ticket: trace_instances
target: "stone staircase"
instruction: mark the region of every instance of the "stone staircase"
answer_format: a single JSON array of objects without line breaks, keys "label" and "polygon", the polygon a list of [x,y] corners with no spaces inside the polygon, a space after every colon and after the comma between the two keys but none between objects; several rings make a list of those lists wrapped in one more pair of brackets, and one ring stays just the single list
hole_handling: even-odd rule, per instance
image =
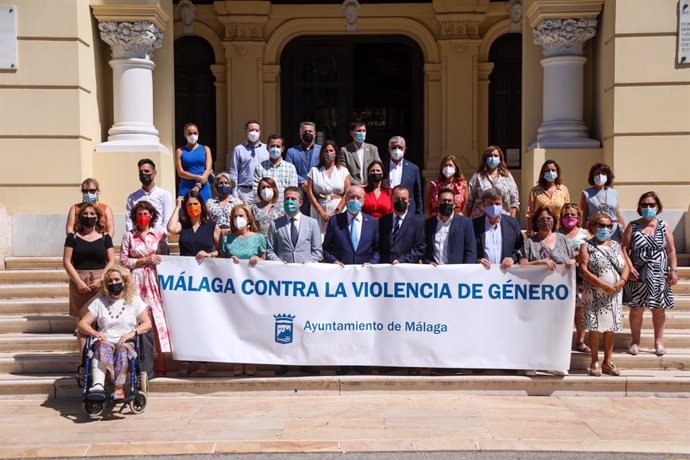
[{"label": "stone staircase", "polygon": [[[690,277],[690,267],[681,267],[679,271],[680,281],[674,290],[678,307],[667,312],[665,339],[668,354],[658,358],[653,352],[653,338],[651,314],[646,310],[640,355],[634,357],[624,353],[630,341],[629,331],[616,335],[614,363],[623,371],[623,376],[594,378],[586,375],[590,355],[572,352],[570,375],[563,377],[540,374],[532,377],[508,375],[498,371],[478,375],[408,376],[404,374],[334,376],[333,369],[324,369],[321,376],[309,377],[297,376],[273,377],[273,367],[260,367],[256,377],[232,378],[230,365],[213,364],[208,378],[159,378],[151,381],[151,392],[169,395],[258,393],[265,394],[294,394],[298,392],[337,394],[349,391],[393,392],[402,391],[458,390],[541,395],[591,393],[601,392],[606,394],[679,393],[690,394]],[[5,270],[0,270],[0,398],[40,398],[73,397],[80,395],[74,376],[79,360],[74,332],[76,325],[74,319],[68,316],[67,276],[58,257],[5,258]],[[174,370],[175,362],[169,361],[168,370]]]}]

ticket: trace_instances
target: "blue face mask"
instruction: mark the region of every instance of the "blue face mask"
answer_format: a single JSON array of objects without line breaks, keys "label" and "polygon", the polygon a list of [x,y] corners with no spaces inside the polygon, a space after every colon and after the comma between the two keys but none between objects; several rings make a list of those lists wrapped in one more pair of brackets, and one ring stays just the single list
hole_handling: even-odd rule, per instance
[{"label": "blue face mask", "polygon": [[548,171],[544,173],[544,179],[548,182],[554,182],[558,176],[557,172],[553,171]]},{"label": "blue face mask", "polygon": [[492,169],[498,167],[500,164],[500,157],[490,156],[488,156],[486,161],[487,165]]},{"label": "blue face mask", "polygon": [[280,157],[281,155],[281,149],[277,147],[271,147],[269,150],[269,155],[272,159],[276,159]]},{"label": "blue face mask", "polygon": [[226,184],[226,185],[219,186],[217,189],[220,195],[227,196],[228,196],[232,193],[233,189],[230,186]]},{"label": "blue face mask", "polygon": [[484,208],[485,214],[491,218],[494,218],[500,216],[503,210],[502,205],[492,204],[493,205],[489,205]]},{"label": "blue face mask", "polygon": [[597,239],[601,242],[603,242],[611,238],[612,232],[613,231],[607,228],[601,228],[596,231],[595,235]]},{"label": "blue face mask", "polygon": [[85,203],[90,203],[94,202],[98,200],[98,196],[97,194],[87,193],[86,194],[82,194],[82,201]]},{"label": "blue face mask", "polygon": [[359,143],[363,143],[365,141],[366,137],[366,132],[355,132],[355,141]]},{"label": "blue face mask", "polygon": [[649,220],[653,218],[657,215],[657,209],[655,208],[642,208],[642,215],[645,219]]},{"label": "blue face mask", "polygon": [[284,209],[287,215],[292,216],[296,215],[298,213],[299,209],[299,204],[297,200],[291,199],[289,199],[284,202]]},{"label": "blue face mask", "polygon": [[359,213],[360,212],[362,208],[362,204],[359,200],[355,199],[351,199],[347,204],[347,208],[350,213],[355,215]]}]

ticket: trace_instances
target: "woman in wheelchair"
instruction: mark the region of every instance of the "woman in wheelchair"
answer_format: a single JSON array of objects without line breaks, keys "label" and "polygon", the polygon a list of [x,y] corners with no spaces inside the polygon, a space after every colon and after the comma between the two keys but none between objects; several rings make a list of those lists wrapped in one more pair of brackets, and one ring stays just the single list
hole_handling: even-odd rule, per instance
[{"label": "woman in wheelchair", "polygon": [[[109,374],[114,384],[113,401],[119,401],[125,398],[123,387],[127,379],[129,359],[135,355],[135,345],[132,341],[138,335],[143,334],[150,330],[151,324],[147,311],[147,306],[139,296],[130,273],[126,268],[115,266],[105,272],[100,295],[91,302],[85,315],[79,322],[79,331],[83,334],[97,339],[92,349],[85,352],[93,353],[92,370],[92,384],[88,392],[105,392],[105,375]],[[97,324],[98,330],[94,329],[93,324]]]}]

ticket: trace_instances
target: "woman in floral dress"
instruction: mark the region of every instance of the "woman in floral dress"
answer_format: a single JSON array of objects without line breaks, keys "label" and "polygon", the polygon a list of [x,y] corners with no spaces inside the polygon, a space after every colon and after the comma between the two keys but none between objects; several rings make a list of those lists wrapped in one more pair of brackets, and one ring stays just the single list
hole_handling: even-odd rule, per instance
[{"label": "woman in floral dress", "polygon": [[160,255],[168,254],[167,236],[163,230],[155,228],[155,223],[160,216],[152,204],[146,201],[140,201],[133,208],[131,212],[131,220],[136,223],[134,228],[123,236],[120,256],[121,264],[129,269],[140,296],[146,304],[154,326],[148,333],[143,336],[144,353],[143,368],[150,376],[154,377],[153,367],[154,332],[157,339],[155,341],[157,353],[155,372],[160,375],[165,375],[165,354],[171,352],[168,330],[162,305],[162,298],[157,276],[156,265],[161,262]]}]

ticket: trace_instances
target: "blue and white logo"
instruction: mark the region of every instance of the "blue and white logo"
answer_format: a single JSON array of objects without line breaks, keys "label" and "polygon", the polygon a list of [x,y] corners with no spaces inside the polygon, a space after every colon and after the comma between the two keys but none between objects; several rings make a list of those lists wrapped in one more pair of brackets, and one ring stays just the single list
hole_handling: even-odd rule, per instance
[{"label": "blue and white logo", "polygon": [[275,342],[283,344],[287,344],[292,343],[293,339],[293,321],[296,316],[289,314],[278,314],[274,315],[275,321]]}]

